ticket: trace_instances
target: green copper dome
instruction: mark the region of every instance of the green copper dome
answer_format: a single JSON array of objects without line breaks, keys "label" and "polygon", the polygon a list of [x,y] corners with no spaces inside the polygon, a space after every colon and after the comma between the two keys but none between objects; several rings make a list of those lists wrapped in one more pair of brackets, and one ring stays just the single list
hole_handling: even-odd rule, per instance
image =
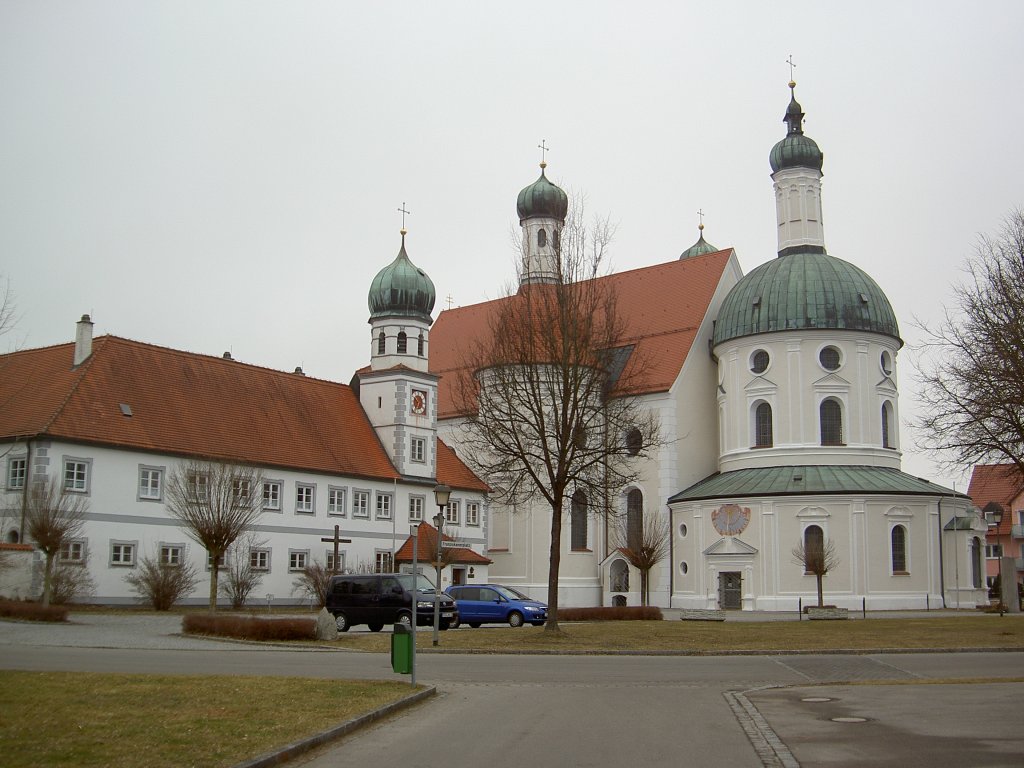
[{"label": "green copper dome", "polygon": [[436,298],[435,288],[429,276],[410,261],[405,249],[405,231],[402,230],[402,244],[399,254],[392,263],[378,272],[371,284],[368,296],[368,305],[371,313],[370,319],[385,317],[407,317],[421,320],[428,323],[432,322],[431,314]]},{"label": "green copper dome", "polygon": [[795,82],[790,82],[791,98],[784,120],[788,127],[787,136],[776,144],[771,150],[769,159],[773,173],[785,168],[800,167],[812,168],[820,171],[823,165],[823,154],[814,140],[803,134],[802,125],[804,114],[800,105],[795,98]]},{"label": "green copper dome", "polygon": [[887,298],[871,277],[854,265],[823,253],[791,253],[759,266],[741,279],[725,298],[715,323],[713,340],[714,346],[742,336],[791,330],[816,329],[859,330],[887,335],[902,343],[895,315]]},{"label": "green copper dome", "polygon": [[568,200],[565,192],[546,178],[544,171],[546,164],[541,163],[541,174],[537,181],[520,191],[517,201],[517,211],[521,222],[527,219],[539,217],[555,218],[563,222],[567,214]]},{"label": "green copper dome", "polygon": [[678,259],[682,260],[710,253],[717,252],[719,249],[705,241],[703,234],[703,224],[700,227],[700,236],[697,242],[682,252]]}]

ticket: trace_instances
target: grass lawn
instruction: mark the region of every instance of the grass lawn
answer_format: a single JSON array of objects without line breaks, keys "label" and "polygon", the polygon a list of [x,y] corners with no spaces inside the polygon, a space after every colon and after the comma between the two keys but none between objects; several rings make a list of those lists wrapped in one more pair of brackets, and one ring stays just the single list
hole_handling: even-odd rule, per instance
[{"label": "grass lawn", "polygon": [[[833,621],[717,622],[689,621],[621,621],[582,623],[561,623],[561,634],[552,634],[541,628],[525,627],[514,629],[498,625],[474,629],[466,627],[439,633],[440,649],[498,653],[561,651],[596,653],[604,651],[703,652],[868,649],[901,649],[1024,648],[1024,616],[972,615],[954,617],[894,619],[857,619]],[[378,633],[343,633],[334,644],[341,647],[371,651],[384,651],[389,648],[390,632]],[[432,631],[421,627],[417,634],[417,649],[432,649]]]},{"label": "grass lawn", "polygon": [[411,693],[409,682],[350,682],[267,677],[215,677],[0,671],[0,761],[7,768],[38,766],[131,766],[135,768],[206,767],[229,766],[337,725]]}]

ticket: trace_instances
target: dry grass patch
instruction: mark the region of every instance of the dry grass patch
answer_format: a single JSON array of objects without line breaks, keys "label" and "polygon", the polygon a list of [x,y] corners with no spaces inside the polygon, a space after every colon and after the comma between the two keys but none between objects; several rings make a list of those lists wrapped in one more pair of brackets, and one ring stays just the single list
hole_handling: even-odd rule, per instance
[{"label": "dry grass patch", "polygon": [[[1006,647],[1024,649],[1024,617],[970,616],[910,619],[861,619],[841,621],[711,622],[687,621],[646,621],[562,623],[559,635],[540,628],[526,627],[515,629],[501,627],[463,628],[440,633],[440,647],[444,650],[500,653],[543,652],[551,651],[597,653],[618,651],[700,653],[738,651],[809,651],[930,648],[947,649]],[[352,633],[341,635],[336,645],[360,650],[384,652],[389,649],[390,633]],[[430,649],[432,634],[421,629],[417,634],[417,649]]]},{"label": "dry grass patch", "polygon": [[132,766],[136,768],[207,767],[229,766],[334,726],[412,693],[410,685],[399,682],[318,680],[266,677],[216,677],[0,671],[0,740],[5,768],[27,768],[31,766]]}]

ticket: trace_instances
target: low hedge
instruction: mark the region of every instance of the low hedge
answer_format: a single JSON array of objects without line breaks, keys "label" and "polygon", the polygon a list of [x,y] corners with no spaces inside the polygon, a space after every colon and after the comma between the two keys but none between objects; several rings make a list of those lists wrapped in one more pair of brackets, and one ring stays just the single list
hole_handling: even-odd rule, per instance
[{"label": "low hedge", "polygon": [[251,640],[271,640],[284,641],[316,639],[316,621],[312,618],[260,618],[245,616],[195,613],[186,615],[183,619],[182,630],[188,634],[199,634],[220,636]]},{"label": "low hedge", "polygon": [[65,606],[52,606],[45,607],[35,602],[0,599],[0,617],[47,622],[63,622],[67,620],[68,610]]},{"label": "low hedge", "polygon": [[558,620],[563,621],[610,621],[633,620],[662,620],[663,616],[660,608],[652,606],[617,606],[615,607],[562,608],[558,609]]}]

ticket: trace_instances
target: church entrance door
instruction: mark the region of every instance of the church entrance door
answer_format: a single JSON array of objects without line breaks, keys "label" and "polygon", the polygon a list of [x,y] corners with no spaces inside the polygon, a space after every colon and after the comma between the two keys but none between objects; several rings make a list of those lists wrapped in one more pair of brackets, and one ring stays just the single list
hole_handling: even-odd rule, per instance
[{"label": "church entrance door", "polygon": [[719,574],[719,604],[720,608],[728,610],[740,610],[742,607],[742,581],[740,572],[723,572]]}]

